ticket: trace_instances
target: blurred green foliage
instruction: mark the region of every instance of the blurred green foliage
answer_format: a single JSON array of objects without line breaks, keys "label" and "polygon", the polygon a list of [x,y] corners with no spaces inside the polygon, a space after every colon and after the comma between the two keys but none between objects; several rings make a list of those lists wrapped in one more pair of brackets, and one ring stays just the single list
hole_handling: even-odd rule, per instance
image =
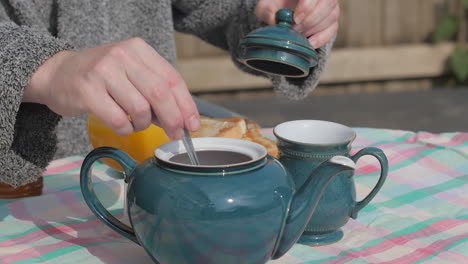
[{"label": "blurred green foliage", "polygon": [[468,79],[468,49],[459,47],[458,46],[450,57],[449,62],[450,67],[458,81],[463,82],[467,81]]},{"label": "blurred green foliage", "polygon": [[459,6],[464,9],[464,12],[460,10],[459,11],[458,15],[448,15],[443,18],[442,19],[437,26],[434,33],[434,38],[435,42],[439,42],[443,41],[452,40],[458,35],[457,47],[454,51],[450,56],[448,63],[450,69],[455,76],[458,81],[462,83],[468,81],[468,46],[466,43],[466,33],[461,31],[466,31],[466,13],[468,9],[468,0],[459,0],[460,5]]},{"label": "blurred green foliage", "polygon": [[434,34],[434,38],[436,42],[439,42],[448,40],[452,40],[457,34],[459,30],[460,22],[459,18],[456,16],[449,15],[442,18],[442,19],[437,26]]}]

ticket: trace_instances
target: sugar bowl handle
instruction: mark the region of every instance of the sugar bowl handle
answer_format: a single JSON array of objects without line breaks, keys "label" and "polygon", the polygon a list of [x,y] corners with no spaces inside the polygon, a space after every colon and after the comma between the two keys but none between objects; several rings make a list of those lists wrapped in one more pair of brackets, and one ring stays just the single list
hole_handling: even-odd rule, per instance
[{"label": "sugar bowl handle", "polygon": [[98,160],[102,158],[110,158],[116,160],[123,168],[127,178],[132,172],[137,165],[137,162],[124,152],[118,149],[109,147],[103,147],[99,148],[96,148],[87,155],[82,165],[80,175],[80,183],[82,194],[88,206],[98,219],[117,232],[138,244],[139,244],[135,234],[133,230],[130,226],[126,225],[117,219],[110,213],[105,208],[99,200],[93,189],[92,177],[91,173],[92,165]]},{"label": "sugar bowl handle", "polygon": [[363,149],[350,158],[357,163],[358,159],[366,155],[370,155],[375,157],[379,161],[381,168],[380,176],[377,183],[370,193],[361,201],[357,202],[351,212],[351,218],[356,219],[359,211],[367,205],[375,196],[379,191],[383,185],[386,179],[388,172],[388,160],[386,156],[382,150],[378,148],[372,147],[368,147]]}]

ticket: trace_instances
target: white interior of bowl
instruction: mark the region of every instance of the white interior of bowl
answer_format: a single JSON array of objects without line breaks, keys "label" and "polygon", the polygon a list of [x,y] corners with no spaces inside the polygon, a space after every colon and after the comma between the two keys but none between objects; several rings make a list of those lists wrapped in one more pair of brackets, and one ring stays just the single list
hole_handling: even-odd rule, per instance
[{"label": "white interior of bowl", "polygon": [[290,141],[308,144],[315,144],[319,145],[330,144],[337,144],[352,141],[355,136],[355,132],[350,128],[341,124],[327,121],[315,120],[297,120],[281,123],[274,128],[274,134],[278,137]]}]

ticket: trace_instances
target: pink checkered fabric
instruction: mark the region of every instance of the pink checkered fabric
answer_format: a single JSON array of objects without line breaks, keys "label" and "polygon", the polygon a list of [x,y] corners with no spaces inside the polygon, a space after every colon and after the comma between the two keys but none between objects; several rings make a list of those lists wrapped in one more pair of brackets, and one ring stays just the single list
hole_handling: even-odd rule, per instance
[{"label": "pink checkered fabric", "polygon": [[[357,138],[353,145],[353,153],[364,147],[373,146],[383,149],[388,157],[390,168],[388,178],[382,189],[370,204],[362,210],[357,220],[350,220],[344,228],[344,238],[335,244],[319,247],[296,245],[283,258],[270,262],[284,264],[303,263],[468,263],[468,133],[450,133],[438,134],[380,129],[356,128]],[[44,175],[45,187],[43,196],[14,200],[0,200],[0,263],[48,263],[52,264],[77,263],[83,264],[100,263],[152,263],[143,249],[110,229],[98,220],[84,203],[79,186],[79,170],[84,156],[74,156],[64,159],[53,161]],[[94,188],[109,211],[122,218],[122,211],[124,186],[123,181],[111,176],[115,173],[104,164],[98,163],[94,168]],[[362,198],[374,187],[379,171],[379,164],[374,158],[366,157],[359,161],[356,176],[356,186],[358,197]],[[271,129],[263,132],[271,137]]]}]

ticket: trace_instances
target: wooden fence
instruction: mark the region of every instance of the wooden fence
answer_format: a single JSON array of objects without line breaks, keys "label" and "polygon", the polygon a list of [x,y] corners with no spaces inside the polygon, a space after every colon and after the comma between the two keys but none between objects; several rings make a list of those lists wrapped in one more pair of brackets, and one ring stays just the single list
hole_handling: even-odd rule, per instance
[{"label": "wooden fence", "polygon": [[[432,36],[436,25],[444,15],[455,13],[457,7],[456,0],[341,0],[340,28],[334,49],[322,82],[327,83],[338,83],[379,80],[434,77],[444,73],[446,59],[453,48],[453,44],[447,43],[433,45]],[[196,92],[245,89],[271,86],[268,81],[245,74],[234,67],[228,55],[223,51],[197,39],[192,36],[177,34],[176,39],[180,69],[182,74],[187,81],[192,91]]]},{"label": "wooden fence", "polygon": [[456,4],[457,0],[341,0],[342,13],[338,37],[336,47],[362,47],[416,43],[427,42],[432,39],[432,34],[436,25],[444,15],[455,13]]}]

